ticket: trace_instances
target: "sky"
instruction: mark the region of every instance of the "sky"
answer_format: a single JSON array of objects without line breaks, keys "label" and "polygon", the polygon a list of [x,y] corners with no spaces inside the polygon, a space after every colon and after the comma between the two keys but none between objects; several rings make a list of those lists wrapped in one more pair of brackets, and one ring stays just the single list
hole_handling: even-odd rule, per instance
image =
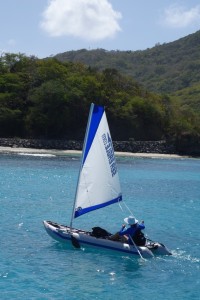
[{"label": "sky", "polygon": [[136,51],[154,47],[158,43],[160,44],[172,42],[200,30],[200,0],[0,0],[0,54],[7,53],[22,53],[26,55],[33,55],[39,58],[43,58],[73,50],[86,49],[88,50],[100,48],[107,50],[129,50]]}]

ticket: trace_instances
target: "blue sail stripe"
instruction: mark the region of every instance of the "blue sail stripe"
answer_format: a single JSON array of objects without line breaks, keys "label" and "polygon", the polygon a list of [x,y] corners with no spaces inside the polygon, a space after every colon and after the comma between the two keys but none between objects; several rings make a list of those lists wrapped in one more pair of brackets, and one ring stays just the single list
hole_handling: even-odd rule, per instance
[{"label": "blue sail stripe", "polygon": [[82,164],[83,166],[86,159],[92,144],[97,131],[99,125],[104,112],[104,108],[103,106],[99,106],[94,104],[92,113],[90,125],[90,129],[88,133],[87,142],[85,148],[83,160]]},{"label": "blue sail stripe", "polygon": [[82,215],[91,211],[96,210],[109,205],[113,204],[122,200],[122,195],[120,195],[120,196],[116,198],[111,200],[104,203],[99,204],[89,207],[88,207],[75,211],[74,217],[76,218]]}]

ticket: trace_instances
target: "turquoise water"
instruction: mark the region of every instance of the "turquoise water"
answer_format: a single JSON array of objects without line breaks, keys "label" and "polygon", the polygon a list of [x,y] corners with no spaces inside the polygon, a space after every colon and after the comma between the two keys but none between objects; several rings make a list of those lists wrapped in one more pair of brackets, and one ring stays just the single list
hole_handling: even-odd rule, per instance
[{"label": "turquoise water", "polygon": [[[199,226],[200,204],[200,159],[184,159],[121,158],[117,159],[124,200],[137,218],[144,219],[146,226],[146,233],[150,238],[160,241],[171,249],[173,256],[163,257],[158,257],[144,261],[134,256],[130,257],[102,250],[84,249],[78,250],[68,246],[62,246],[48,236],[43,227],[42,220],[50,220],[66,224],[70,221],[79,163],[79,157],[75,156],[35,156],[0,154],[0,226],[1,230],[0,243],[0,299],[5,300],[10,299],[102,299],[169,299],[194,300],[200,298],[200,241]],[[81,217],[74,221],[74,226],[81,228],[88,229],[94,226],[100,226],[114,232],[120,228],[124,218],[129,214],[124,206],[120,207],[116,204]]]}]

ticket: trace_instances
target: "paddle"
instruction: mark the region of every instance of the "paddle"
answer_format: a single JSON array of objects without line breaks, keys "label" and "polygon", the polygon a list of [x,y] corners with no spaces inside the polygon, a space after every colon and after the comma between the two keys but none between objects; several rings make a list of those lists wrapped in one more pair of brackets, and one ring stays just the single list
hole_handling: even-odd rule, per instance
[{"label": "paddle", "polygon": [[142,255],[135,243],[132,238],[131,235],[129,235],[130,239],[132,242],[134,246],[141,258],[141,259],[145,260]]},{"label": "paddle", "polygon": [[79,242],[73,235],[72,233],[71,235],[71,240],[72,244],[75,248],[79,248],[80,250],[81,247]]}]

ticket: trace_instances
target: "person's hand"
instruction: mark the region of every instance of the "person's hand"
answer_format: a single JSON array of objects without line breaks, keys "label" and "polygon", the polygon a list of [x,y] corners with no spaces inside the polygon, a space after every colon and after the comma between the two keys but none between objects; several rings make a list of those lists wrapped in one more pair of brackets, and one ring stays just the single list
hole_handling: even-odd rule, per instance
[{"label": "person's hand", "polygon": [[127,226],[124,224],[122,224],[122,228],[125,228]]}]

